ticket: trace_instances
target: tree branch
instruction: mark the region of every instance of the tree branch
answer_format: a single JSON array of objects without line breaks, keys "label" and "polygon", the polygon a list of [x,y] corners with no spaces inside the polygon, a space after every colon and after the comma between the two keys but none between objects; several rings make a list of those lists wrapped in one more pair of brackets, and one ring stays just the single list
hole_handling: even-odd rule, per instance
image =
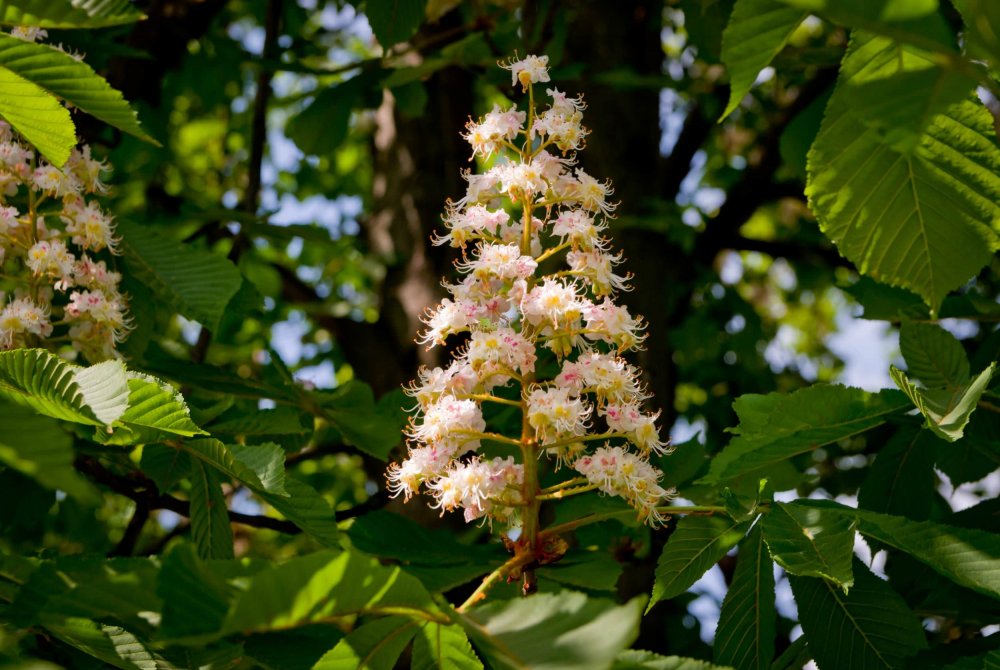
[{"label": "tree branch", "polygon": [[[261,67],[258,72],[251,125],[250,148],[247,171],[247,182],[240,208],[250,214],[256,214],[259,201],[262,182],[262,168],[267,128],[267,109],[272,90],[271,84],[274,74],[273,70]],[[281,17],[282,0],[268,0],[265,21],[265,34],[263,52],[263,59],[274,59],[278,46]],[[198,339],[190,354],[193,361],[199,363],[205,360],[212,338],[212,334],[204,325],[199,333]],[[249,244],[249,238],[241,231],[234,236],[227,258],[236,265]]]},{"label": "tree branch", "polygon": [[[155,510],[164,509],[185,517],[190,517],[190,502],[165,494],[160,494],[153,482],[140,473],[135,472],[126,477],[112,472],[92,457],[78,456],[74,463],[75,468],[94,482],[105,486],[115,493],[131,499],[137,504],[145,507],[148,513]],[[228,514],[231,522],[253,527],[269,529],[288,534],[297,534],[302,531],[292,522],[259,515],[250,515],[229,510]]]},{"label": "tree branch", "polygon": [[781,164],[780,139],[788,124],[801,112],[824,93],[836,81],[837,67],[822,69],[816,76],[803,85],[798,95],[790,105],[781,111],[762,136],[758,144],[761,156],[757,164],[747,169],[738,183],[728,191],[725,202],[720,209],[717,216],[709,221],[705,232],[698,237],[695,247],[695,256],[703,261],[710,262],[720,250],[726,248],[728,243],[739,238],[738,230],[756,211],[762,204],[789,193],[788,183],[781,182],[779,189],[772,183],[776,172]]},{"label": "tree branch", "polygon": [[114,549],[108,555],[109,557],[124,556],[130,556],[134,551],[137,542],[142,530],[149,518],[150,510],[144,501],[140,500],[136,500],[133,514],[127,526],[121,539]]}]

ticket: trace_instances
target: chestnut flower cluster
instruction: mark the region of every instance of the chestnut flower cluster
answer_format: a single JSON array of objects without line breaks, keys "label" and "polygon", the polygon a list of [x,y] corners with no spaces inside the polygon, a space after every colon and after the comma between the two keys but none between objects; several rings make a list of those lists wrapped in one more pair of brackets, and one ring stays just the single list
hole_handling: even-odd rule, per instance
[{"label": "chestnut flower cluster", "polygon": [[108,169],[104,162],[92,158],[89,145],[76,148],[61,169],[43,160],[5,123],[0,121],[0,350],[29,346],[57,345],[67,341],[92,362],[117,356],[116,343],[122,341],[130,329],[126,301],[119,289],[120,275],[95,256],[102,253],[118,253],[113,220],[91,196],[107,191],[100,175]]},{"label": "chestnut flower cluster", "polygon": [[[461,335],[468,340],[446,368],[422,369],[408,391],[419,405],[408,430],[409,457],[390,466],[387,477],[391,494],[408,499],[423,488],[441,511],[463,509],[466,521],[487,518],[536,532],[538,501],[593,489],[625,499],[648,524],[663,522],[662,507],[674,493],[658,485],[662,473],[649,463],[649,455],[669,451],[656,426],[657,416],[642,409],[649,397],[639,380],[640,372],[620,355],[644,342],[643,323],[613,300],[631,278],[616,271],[621,259],[603,234],[616,207],[609,182],[597,180],[576,165],[575,153],[583,148],[588,131],[582,126],[584,102],[549,88],[550,105],[544,110],[535,109],[533,84],[550,81],[546,56],[530,56],[503,66],[530,96],[527,111],[497,106],[478,121],[470,121],[463,137],[472,145],[472,154],[492,166],[480,174],[466,173],[466,196],[448,205],[444,221],[447,231],[433,240],[462,250],[461,282],[445,285],[451,295],[428,313],[419,342],[431,346],[444,344],[449,336]],[[517,406],[523,420],[519,438],[487,432],[483,403]],[[562,493],[548,496],[538,485],[538,460],[543,454],[556,459],[556,465],[574,469],[578,476],[554,488]],[[520,457],[486,458],[479,453],[484,442],[494,442],[519,451]],[[535,369],[543,356],[554,360],[560,372],[546,380]],[[516,385],[516,395],[503,390]]]}]

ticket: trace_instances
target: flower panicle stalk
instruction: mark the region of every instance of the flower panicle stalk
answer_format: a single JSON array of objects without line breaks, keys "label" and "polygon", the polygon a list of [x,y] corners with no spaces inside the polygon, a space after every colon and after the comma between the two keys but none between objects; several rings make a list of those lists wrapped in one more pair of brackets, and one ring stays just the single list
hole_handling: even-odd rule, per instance
[{"label": "flower panicle stalk", "polygon": [[[463,137],[471,144],[473,157],[492,167],[464,175],[468,184],[464,198],[446,203],[445,232],[434,237],[434,243],[461,249],[460,282],[446,285],[451,295],[427,313],[419,342],[432,347],[460,334],[468,339],[446,367],[422,369],[407,391],[418,403],[408,431],[409,456],[388,469],[389,492],[408,500],[423,489],[442,512],[461,509],[467,521],[484,520],[504,526],[514,543],[526,593],[534,589],[533,565],[551,560],[541,545],[538,515],[541,503],[593,490],[625,499],[648,524],[664,523],[663,509],[674,493],[658,485],[663,473],[650,463],[650,455],[670,452],[656,425],[658,414],[644,409],[649,396],[640,381],[640,372],[621,355],[640,346],[645,338],[643,321],[615,302],[617,292],[628,289],[629,276],[615,272],[622,260],[604,234],[617,208],[610,183],[596,179],[577,166],[576,154],[584,148],[588,130],[582,126],[584,102],[550,87],[548,107],[537,109],[535,85],[550,81],[547,56],[529,56],[500,65],[511,72],[513,85],[528,94],[528,109],[495,107],[482,118],[468,123]],[[479,453],[487,436],[483,405],[498,398],[521,411],[520,435],[504,439],[521,453],[489,459]],[[576,471],[571,485],[542,491],[539,482],[539,467],[549,458]],[[558,374],[541,379],[539,361],[556,363]],[[497,391],[514,386],[518,400]]]}]

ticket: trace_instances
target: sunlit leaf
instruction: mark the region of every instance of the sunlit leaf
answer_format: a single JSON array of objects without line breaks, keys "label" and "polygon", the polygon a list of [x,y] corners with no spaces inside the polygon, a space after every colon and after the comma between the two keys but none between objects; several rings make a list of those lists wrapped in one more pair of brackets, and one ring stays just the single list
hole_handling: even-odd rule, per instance
[{"label": "sunlit leaf", "polygon": [[688,516],[679,520],[658,561],[655,575],[656,579],[649,604],[649,608],[659,601],[681,595],[742,539],[750,523],[712,516]]},{"label": "sunlit leaf", "polygon": [[98,28],[131,23],[142,19],[143,15],[133,4],[131,0],[0,0],[0,24],[11,26],[37,26],[45,28]]},{"label": "sunlit leaf", "polygon": [[736,108],[755,82],[759,74],[781,50],[801,22],[810,12],[788,6],[777,0],[738,0],[734,8],[722,37],[722,59],[729,73],[730,83],[730,95],[728,104],[722,116],[726,117]]},{"label": "sunlit leaf", "polygon": [[765,517],[763,525],[764,536],[772,557],[787,572],[793,575],[822,577],[838,583],[846,592],[853,583],[851,566],[854,546],[855,524],[851,518],[821,508],[803,507],[793,503],[777,503]]},{"label": "sunlit leaf", "polygon": [[459,616],[459,621],[491,667],[499,669],[544,668],[548,670],[595,670],[607,668],[616,656],[636,638],[643,603],[640,597],[620,606],[603,599],[589,599],[582,593],[564,591],[556,594],[539,594],[514,600],[490,602]]},{"label": "sunlit leaf", "polygon": [[79,109],[123,131],[150,142],[156,142],[141,128],[136,114],[125,100],[120,92],[114,89],[86,63],[57,48],[44,44],[30,42],[0,33],[0,66],[22,77]]}]

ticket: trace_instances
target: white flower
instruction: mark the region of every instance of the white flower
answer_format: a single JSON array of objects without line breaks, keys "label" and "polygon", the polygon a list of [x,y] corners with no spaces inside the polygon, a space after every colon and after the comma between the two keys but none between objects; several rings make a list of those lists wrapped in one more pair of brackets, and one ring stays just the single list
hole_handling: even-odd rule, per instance
[{"label": "white flower", "polygon": [[10,235],[22,227],[21,221],[19,219],[19,212],[15,207],[7,206],[0,206],[0,235]]},{"label": "white flower", "polygon": [[122,277],[119,273],[109,270],[103,260],[95,262],[86,255],[82,255],[73,266],[72,277],[72,285],[90,288],[97,288],[110,292],[117,292],[117,287]]},{"label": "white flower", "polygon": [[478,377],[469,365],[462,359],[454,362],[446,368],[437,367],[432,369],[421,367],[418,371],[418,381],[414,381],[404,390],[407,394],[415,398],[421,407],[425,408],[438,400],[441,396],[446,394],[455,396],[471,393],[478,382]]},{"label": "white flower", "polygon": [[619,357],[609,354],[591,352],[583,354],[575,361],[565,361],[561,371],[554,381],[557,385],[570,389],[575,393],[590,392],[594,393],[601,404],[608,402],[617,403],[640,403],[648,398],[638,382],[639,371]]},{"label": "white flower", "polygon": [[522,130],[522,125],[526,118],[525,112],[517,111],[515,106],[503,111],[497,104],[479,123],[471,121],[466,125],[467,133],[463,135],[473,148],[473,156],[479,155],[487,157],[503,148],[505,143],[515,139]]},{"label": "white flower", "polygon": [[588,305],[584,311],[583,317],[586,323],[587,338],[596,341],[601,341],[613,344],[621,350],[626,350],[637,346],[643,342],[646,336],[642,333],[643,325],[638,319],[633,318],[625,307],[616,305],[606,297],[601,303]]},{"label": "white flower", "polygon": [[123,331],[127,324],[124,314],[123,306],[120,301],[120,296],[107,294],[99,289],[91,291],[75,291],[70,294],[70,300],[65,309],[67,318],[72,319],[88,318],[93,321],[106,324],[116,331]]},{"label": "white flower", "polygon": [[63,208],[61,218],[66,225],[66,232],[72,235],[72,242],[86,249],[98,251],[106,247],[111,249],[113,253],[117,251],[117,240],[113,234],[113,220],[103,212],[96,202],[85,203],[82,198],[67,198]]},{"label": "white flower", "polygon": [[465,510],[465,520],[469,522],[491,513],[495,505],[516,504],[521,502],[520,489],[523,478],[523,466],[515,463],[512,457],[506,459],[496,458],[491,461],[481,461],[475,458],[466,463],[458,463],[441,476],[428,483],[427,487],[436,500],[433,507],[442,509],[442,513],[461,507]]},{"label": "white flower", "polygon": [[600,412],[605,418],[609,428],[614,431],[624,435],[645,453],[652,451],[659,454],[663,454],[669,451],[667,443],[660,440],[658,431],[655,425],[658,415],[644,414],[635,403],[615,404],[608,403]]},{"label": "white flower", "polygon": [[52,331],[48,310],[45,306],[37,304],[26,298],[19,298],[8,303],[0,313],[0,348],[11,348],[23,342],[23,335],[30,334],[42,337],[48,337]]},{"label": "white flower", "polygon": [[505,370],[511,370],[523,375],[534,371],[536,357],[534,344],[509,327],[503,327],[492,331],[477,331],[472,334],[466,356],[471,367],[477,371],[483,368],[501,373]]},{"label": "white flower", "polygon": [[499,177],[495,169],[481,175],[472,174],[468,171],[463,172],[463,177],[468,181],[468,185],[465,197],[452,205],[457,208],[488,202],[495,199],[499,196],[499,192],[496,188],[499,182]]},{"label": "white flower", "polygon": [[58,197],[77,194],[83,186],[73,173],[62,170],[51,165],[47,164],[36,168],[31,177],[33,186],[47,195]]},{"label": "white flower", "polygon": [[606,445],[595,450],[593,454],[584,456],[576,461],[574,468],[586,477],[590,483],[606,494],[622,497],[639,512],[640,517],[652,525],[665,521],[664,515],[657,510],[658,506],[666,504],[674,494],[673,490],[665,490],[657,483],[663,474],[643,459],[621,447],[611,447]]},{"label": "white flower", "polygon": [[631,279],[630,275],[618,275],[613,272],[614,266],[621,263],[621,253],[611,254],[598,248],[593,248],[589,250],[573,250],[568,253],[566,259],[568,264],[573,272],[589,281],[590,286],[595,295],[606,295],[616,291],[629,289],[627,282]]},{"label": "white flower", "polygon": [[[31,150],[8,137],[0,141],[0,168],[10,172],[13,179],[19,181],[26,181],[31,174],[31,164],[34,154]],[[5,129],[9,135],[9,126],[5,125]],[[12,192],[6,195],[13,195]]]},{"label": "white flower", "polygon": [[584,141],[589,131],[582,126],[582,114],[575,112],[566,113],[553,108],[544,112],[535,122],[532,127],[532,132],[547,137],[549,142],[554,143],[564,154],[570,151],[578,150],[583,148]]},{"label": "white flower", "polygon": [[500,180],[500,191],[507,194],[513,202],[519,202],[525,198],[532,198],[537,195],[542,194],[548,189],[548,185],[539,166],[531,162],[520,162],[518,163],[510,163],[497,167],[497,173]]},{"label": "white flower", "polygon": [[574,199],[585,209],[594,212],[600,211],[606,216],[611,217],[618,204],[606,201],[614,192],[609,182],[599,182],[580,168],[575,170],[576,182],[569,191]]},{"label": "white flower", "polygon": [[489,278],[493,277],[503,280],[526,279],[534,274],[538,263],[530,256],[522,255],[519,246],[511,244],[481,244],[477,249],[477,258],[456,265],[460,271],[470,273],[479,278]]},{"label": "white flower", "polygon": [[393,498],[403,493],[404,500],[409,500],[411,496],[418,492],[421,484],[426,480],[434,477],[443,472],[451,460],[451,453],[433,446],[410,450],[408,458],[398,464],[391,464],[387,472],[387,481],[390,494]]},{"label": "white flower", "polygon": [[29,269],[37,276],[42,275],[68,279],[72,276],[76,259],[61,240],[42,240],[29,247],[25,262]]},{"label": "white flower", "polygon": [[583,314],[588,303],[579,295],[579,288],[575,283],[545,278],[542,284],[531,289],[521,302],[521,310],[527,320],[534,325],[549,325],[555,329],[572,327]]},{"label": "white flower", "polygon": [[484,235],[497,236],[499,230],[509,224],[510,216],[503,210],[490,211],[485,206],[475,205],[464,209],[451,209],[445,219],[445,223],[450,229],[447,234],[438,236],[433,239],[433,243],[437,245],[449,242],[452,247],[464,247],[468,242],[480,238]]},{"label": "white flower", "polygon": [[548,56],[527,55],[523,60],[513,60],[507,64],[499,63],[502,68],[512,72],[512,85],[516,85],[520,82],[524,91],[528,91],[529,84],[549,82],[550,78],[548,72]]},{"label": "white flower", "polygon": [[454,301],[445,297],[435,310],[429,312],[423,319],[429,328],[417,339],[418,343],[430,346],[437,344],[444,344],[445,340],[448,335],[466,330],[480,318],[481,308],[475,301],[461,299]]},{"label": "white flower", "polygon": [[564,93],[561,92],[554,88],[545,90],[552,99],[551,109],[557,113],[565,115],[571,115],[577,113],[581,113],[586,107],[582,97],[570,98]]},{"label": "white flower", "polygon": [[557,216],[552,228],[552,234],[561,238],[562,243],[568,241],[574,248],[591,249],[597,247],[603,247],[605,243],[600,234],[606,229],[606,224],[597,224],[592,216],[582,209],[562,210]]},{"label": "white flower", "polygon": [[41,28],[34,26],[15,26],[10,30],[10,35],[19,39],[29,42],[35,42],[40,39],[44,39],[48,37],[47,31]]},{"label": "white flower", "polygon": [[423,419],[420,423],[412,422],[408,430],[409,437],[418,443],[429,446],[436,446],[446,451],[453,457],[478,449],[481,442],[474,435],[484,431],[486,426],[479,405],[471,400],[461,400],[449,395],[443,395],[425,409]]},{"label": "white flower", "polygon": [[586,402],[579,397],[572,394],[568,388],[534,389],[528,397],[528,421],[535,430],[540,444],[548,444],[568,438],[586,435],[590,415],[592,410]]},{"label": "white flower", "polygon": [[84,145],[79,148],[74,148],[64,168],[75,176],[82,186],[84,190],[90,193],[105,193],[108,189],[100,180],[101,172],[106,172],[110,169],[105,161],[95,160],[91,155],[90,145]]}]

